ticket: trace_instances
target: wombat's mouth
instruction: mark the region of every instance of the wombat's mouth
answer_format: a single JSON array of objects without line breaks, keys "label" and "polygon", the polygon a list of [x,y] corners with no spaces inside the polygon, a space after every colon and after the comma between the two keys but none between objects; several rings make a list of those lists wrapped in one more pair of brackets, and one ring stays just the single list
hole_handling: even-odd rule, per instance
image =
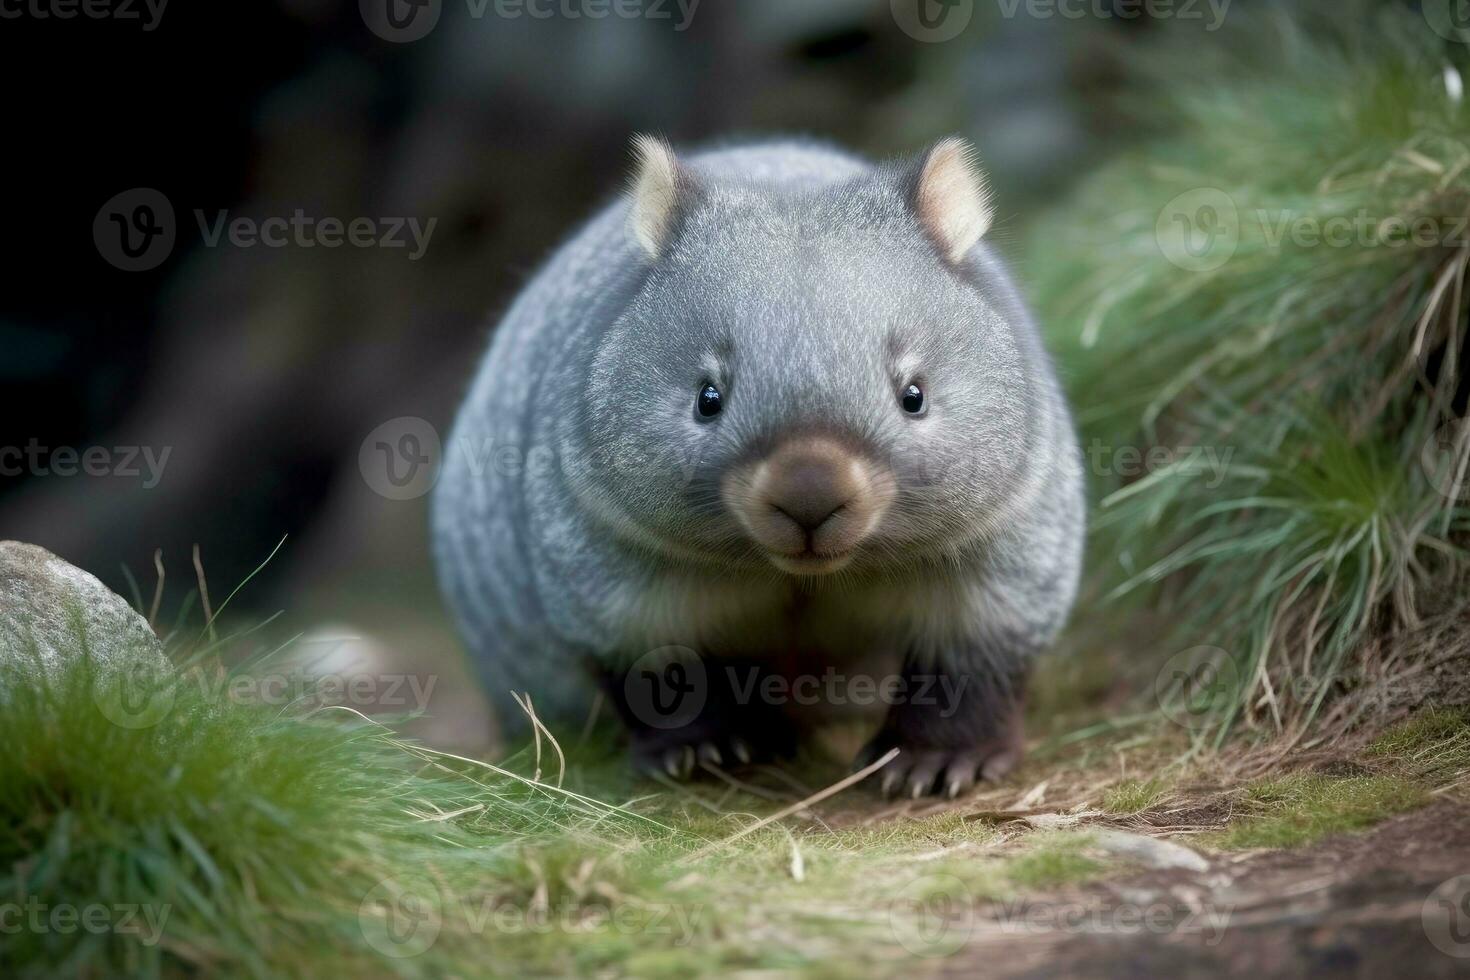
[{"label": "wombat's mouth", "polygon": [[786,441],[769,454],[729,473],[722,484],[722,498],[743,528],[777,568],[792,575],[818,575],[832,573],[847,565],[880,523],[896,493],[892,476],[849,448],[828,438],[800,437]]},{"label": "wombat's mouth", "polygon": [[810,551],[795,555],[768,553],[768,557],[777,568],[789,574],[801,576],[813,576],[829,574],[838,571],[850,563],[855,553],[852,549],[844,552],[833,554],[820,554]]}]

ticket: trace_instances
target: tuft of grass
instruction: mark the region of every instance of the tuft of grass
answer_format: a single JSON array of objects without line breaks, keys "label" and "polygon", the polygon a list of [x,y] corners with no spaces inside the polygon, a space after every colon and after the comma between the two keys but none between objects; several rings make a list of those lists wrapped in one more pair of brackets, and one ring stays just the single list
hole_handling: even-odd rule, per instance
[{"label": "tuft of grass", "polygon": [[1338,778],[1312,773],[1299,773],[1257,781],[1246,788],[1241,801],[1242,814],[1233,820],[1229,828],[1204,840],[1220,849],[1287,848],[1313,843],[1329,835],[1367,828],[1393,815],[1425,805],[1429,796],[1420,785],[1397,777],[1372,775]]},{"label": "tuft of grass", "polygon": [[[1358,682],[1356,657],[1365,639],[1409,629],[1464,593],[1470,532],[1470,426],[1463,421],[1470,388],[1462,369],[1470,339],[1470,140],[1470,105],[1447,90],[1444,69],[1470,74],[1462,46],[1445,44],[1410,10],[1353,3],[1307,4],[1305,15],[1240,11],[1205,53],[1192,39],[1166,31],[1145,59],[1169,84],[1146,86],[1149,117],[1164,136],[1102,168],[1029,231],[1035,256],[1022,265],[1074,401],[1096,499],[1089,594],[1146,608],[1174,625],[1156,644],[1158,659],[1201,644],[1224,649],[1232,666],[1199,733],[1218,742],[1243,724],[1266,733],[1301,730],[1330,698]],[[1405,242],[1383,236],[1400,223],[1434,232]]]},{"label": "tuft of grass", "polygon": [[1367,755],[1374,756],[1400,757],[1426,749],[1437,749],[1470,733],[1470,709],[1458,708],[1432,708],[1418,714],[1383,733],[1367,747]]},{"label": "tuft of grass", "polygon": [[1444,785],[1461,783],[1470,773],[1470,708],[1434,708],[1418,714],[1385,732],[1371,743],[1365,752],[1368,756],[1391,761],[1407,774],[1418,780]]},{"label": "tuft of grass", "polygon": [[1145,780],[1128,780],[1111,787],[1105,791],[1100,805],[1102,810],[1109,813],[1127,815],[1135,814],[1147,810],[1156,805],[1168,795],[1170,783],[1164,779],[1154,778]]},{"label": "tuft of grass", "polygon": [[[321,711],[304,716],[218,699],[189,672],[138,688],[139,678],[104,668],[85,646],[61,670],[28,670],[20,656],[8,659],[0,735],[7,757],[0,769],[0,894],[24,910],[26,925],[0,945],[0,973],[165,976],[198,970],[248,976],[316,975],[326,971],[409,976],[478,971],[490,960],[469,912],[516,900],[529,840],[558,839],[604,848],[666,831],[633,813],[431,753],[351,714]],[[432,922],[433,942],[418,953],[404,936]],[[117,706],[129,698],[154,698],[146,713],[119,714]],[[91,928],[75,927],[79,915],[91,916]]]}]

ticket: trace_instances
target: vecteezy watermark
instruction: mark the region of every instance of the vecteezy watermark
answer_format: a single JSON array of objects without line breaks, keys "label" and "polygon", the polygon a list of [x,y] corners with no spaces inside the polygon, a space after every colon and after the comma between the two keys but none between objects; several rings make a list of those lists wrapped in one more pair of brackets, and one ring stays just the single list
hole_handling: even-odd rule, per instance
[{"label": "vecteezy watermark", "polygon": [[[1022,16],[1037,20],[1137,20],[1141,19],[1160,20],[1201,21],[1207,33],[1217,31],[1224,24],[1233,0],[983,0],[994,8],[1003,19],[1010,20]],[[890,0],[890,10],[895,22],[905,34],[918,41],[932,43],[947,41],[959,36],[971,24],[976,8],[976,0]]]},{"label": "vecteezy watermark", "polygon": [[938,708],[938,717],[949,718],[959,709],[961,699],[970,679],[968,675],[930,674],[846,674],[829,667],[821,675],[806,673],[789,676],[762,672],[754,668],[741,669],[726,666],[723,673],[737,704],[757,702],[770,705],[887,706],[906,704]]},{"label": "vecteezy watermark", "polygon": [[1234,201],[1227,193],[1217,188],[1199,188],[1178,195],[1165,205],[1156,221],[1155,237],[1160,251],[1169,262],[1187,271],[1204,272],[1218,269],[1231,259],[1240,245],[1240,215]]},{"label": "vecteezy watermark", "polygon": [[1156,676],[1154,688],[1155,698],[1164,716],[1176,724],[1191,730],[1207,727],[1239,692],[1241,680],[1239,670],[1229,652],[1214,646],[1198,646],[1179,652],[1170,658]]},{"label": "vecteezy watermark", "polygon": [[527,446],[494,437],[458,436],[446,450],[434,425],[416,416],[401,416],[375,427],[364,439],[359,448],[359,470],[371,490],[392,500],[408,500],[427,494],[436,483],[449,454],[475,479],[501,478],[514,481],[549,478],[559,474],[570,480],[612,479],[617,476],[686,489],[700,468],[701,460],[697,455],[687,455],[676,445],[661,446],[647,458],[628,452],[607,463],[592,453],[565,453],[546,443]]},{"label": "vecteezy watermark", "polygon": [[[684,490],[705,472],[704,446],[664,442],[651,446],[646,453],[624,451],[602,455],[594,447],[584,450],[543,443],[525,444],[493,435],[459,434],[444,447],[432,425],[417,417],[400,417],[377,428],[365,439],[360,452],[363,474],[375,491],[399,500],[426,494],[437,478],[441,464],[451,460],[475,480],[539,481],[560,476],[575,483],[622,482]],[[1005,476],[1004,464],[988,457],[972,453],[933,451],[892,458],[891,468],[907,473],[922,486],[989,484]],[[1010,464],[1020,468],[1026,461],[1019,453]]]},{"label": "vecteezy watermark", "polygon": [[959,36],[970,24],[975,12],[976,0],[890,0],[890,8],[893,19],[900,29],[911,38],[926,43],[938,43],[951,40]]},{"label": "vecteezy watermark", "polygon": [[[701,0],[464,0],[467,16],[475,21],[490,16],[506,20],[526,18],[537,20],[583,20],[600,21],[610,17],[630,20],[669,21],[676,32],[684,32],[691,24]],[[359,0],[359,9],[365,25],[378,37],[393,43],[406,43],[422,39],[434,29],[443,13],[443,0]]]},{"label": "vecteezy watermark", "polygon": [[406,959],[426,953],[446,930],[456,936],[515,935],[568,935],[601,932],[668,939],[673,946],[683,947],[695,940],[706,912],[705,905],[644,902],[577,901],[564,894],[554,902],[542,900],[523,905],[486,895],[452,895],[425,876],[404,875],[380,881],[368,891],[358,909],[359,928],[369,946],[391,959]]},{"label": "vecteezy watermark", "polygon": [[1006,933],[1078,933],[1124,935],[1197,935],[1203,937],[1203,945],[1213,947],[1222,942],[1235,906],[1215,906],[1208,903],[1193,907],[1183,907],[1166,901],[1143,904],[1110,901],[1098,896],[1094,899],[1075,901],[1036,901],[1016,900],[998,903],[995,912],[1001,930]]},{"label": "vecteezy watermark", "polygon": [[975,899],[962,880],[950,874],[928,874],[914,878],[901,887],[889,904],[887,916],[891,935],[911,954],[928,958],[951,956],[966,943],[975,926]]},{"label": "vecteezy watermark", "polygon": [[159,666],[154,658],[141,653],[114,669],[97,669],[92,677],[91,692],[93,700],[104,718],[121,728],[131,730],[151,728],[162,722],[174,709],[182,679]]},{"label": "vecteezy watermark", "polygon": [[1464,959],[1470,958],[1470,873],[1445,880],[1427,897],[1421,909],[1421,923],[1428,938],[1439,951],[1453,958]]},{"label": "vecteezy watermark", "polygon": [[369,945],[384,956],[395,959],[411,958],[427,952],[436,941],[443,926],[443,903],[438,886],[428,878],[408,875],[378,881],[366,894],[359,906],[358,919],[359,929]]},{"label": "vecteezy watermark", "polygon": [[356,248],[411,248],[406,257],[414,262],[425,254],[438,219],[430,218],[422,224],[417,217],[357,217],[349,219],[310,216],[298,207],[289,217],[275,216],[258,219],[241,216],[230,218],[227,211],[219,210],[210,218],[201,209],[193,211],[206,247],[215,248],[223,242],[241,249],[260,247],[336,248],[345,245]]},{"label": "vecteezy watermark", "polygon": [[1161,210],[1156,223],[1156,242],[1166,260],[1186,271],[1205,272],[1216,270],[1230,261],[1247,240],[1273,252],[1289,245],[1298,249],[1336,248],[1386,249],[1451,247],[1470,247],[1470,214],[1438,215],[1376,215],[1363,208],[1351,213],[1327,215],[1294,210],[1260,208],[1243,211],[1229,194],[1217,187],[1195,188],[1174,198]]},{"label": "vecteezy watermark", "polygon": [[359,470],[368,487],[385,498],[402,501],[421,497],[432,489],[439,477],[442,460],[442,444],[436,428],[420,417],[403,416],[385,422],[374,429],[364,438],[359,449]]},{"label": "vecteezy watermark", "polygon": [[134,664],[119,670],[101,671],[93,678],[93,697],[104,716],[121,728],[136,729],[151,727],[165,720],[183,691],[194,688],[206,703],[264,706],[306,713],[325,706],[346,706],[365,713],[386,712],[411,716],[428,711],[439,677],[435,674],[351,672],[319,672],[309,669],[263,672],[192,669],[179,674],[153,669],[153,663],[141,657]]},{"label": "vecteezy watermark", "polygon": [[1222,450],[1212,446],[1183,446],[1175,447],[1156,445],[1143,449],[1132,446],[1115,447],[1106,445],[1095,437],[1086,449],[1092,474],[1106,478],[1116,476],[1129,479],[1158,473],[1170,468],[1176,468],[1181,475],[1206,475],[1205,489],[1216,489],[1225,481],[1235,451],[1233,447],[1226,447]]},{"label": "vecteezy watermark", "polygon": [[213,702],[227,701],[237,704],[307,709],[330,705],[343,705],[366,711],[388,709],[398,712],[420,713],[428,710],[439,676],[434,674],[333,672],[320,674],[304,670],[283,672],[200,675],[197,682],[205,696]]},{"label": "vecteezy watermark", "polygon": [[0,20],[28,19],[43,20],[70,20],[79,17],[94,20],[109,20],[140,23],[144,32],[151,32],[158,27],[169,0],[0,0]]},{"label": "vecteezy watermark", "polygon": [[[675,441],[654,442],[635,450],[600,451],[601,447],[547,442],[522,443],[497,434],[457,433],[446,445],[433,425],[418,416],[402,416],[383,423],[367,434],[359,448],[359,470],[370,489],[391,500],[409,500],[429,493],[447,466],[476,481],[532,485],[559,479],[579,486],[630,486],[684,492],[698,479],[716,477],[706,459],[704,443],[690,445]],[[915,486],[988,486],[1005,479],[1009,466],[1013,475],[1030,462],[1021,452],[1001,460],[981,454],[952,451],[929,451],[876,460],[907,476]],[[1213,462],[1224,467],[1230,460],[1206,450],[1174,449],[1171,460],[1186,465]],[[1081,465],[1081,460],[1068,456],[1065,465]],[[1149,458],[1156,462],[1162,450],[1154,450]]]},{"label": "vecteezy watermark", "polygon": [[[192,212],[202,244],[209,249],[225,246],[243,249],[262,248],[374,248],[407,250],[407,261],[416,261],[427,252],[438,218],[396,217],[317,217],[297,207],[291,214],[265,217],[233,216],[225,209],[210,213],[198,208]],[[174,209],[167,196],[152,188],[134,188],[111,197],[99,210],[93,221],[93,238],[101,257],[123,271],[145,271],[161,265],[173,251],[178,232]]]},{"label": "vecteezy watermark", "polygon": [[709,697],[709,676],[702,658],[693,650],[687,647],[673,645],[654,649],[638,658],[630,667],[624,677],[624,701],[634,717],[653,728],[671,730],[683,728],[699,717]]},{"label": "vecteezy watermark", "polygon": [[668,730],[682,728],[695,720],[711,697],[713,686],[718,684],[721,696],[735,705],[865,707],[910,704],[936,708],[940,717],[950,718],[958,711],[970,678],[964,675],[909,673],[845,673],[828,666],[822,673],[780,673],[742,665],[708,663],[693,649],[683,646],[665,646],[648,652],[636,660],[624,675],[623,700],[634,717],[651,727]]},{"label": "vecteezy watermark", "polygon": [[406,43],[418,40],[428,35],[438,23],[442,13],[442,0],[359,0],[359,10],[365,24],[372,33],[385,40],[395,43]]},{"label": "vecteezy watermark", "polygon": [[127,903],[93,903],[81,905],[69,903],[46,903],[33,895],[18,901],[0,901],[0,936],[26,933],[72,935],[80,932],[95,936],[106,935],[134,936],[142,946],[151,947],[159,943],[172,909],[171,904]]},{"label": "vecteezy watermark", "polygon": [[167,197],[155,189],[142,187],[119,192],[101,206],[93,221],[93,238],[99,252],[106,261],[124,271],[146,271],[156,267],[166,260],[173,250],[176,238],[176,227],[173,207]]},{"label": "vecteezy watermark", "polygon": [[1444,424],[1427,440],[1420,453],[1421,468],[1429,482],[1440,495],[1452,502],[1470,501],[1470,419],[1455,419]]},{"label": "vecteezy watermark", "polygon": [[1256,209],[1251,216],[1259,227],[1261,239],[1268,248],[1277,249],[1288,242],[1299,248],[1429,248],[1440,246],[1460,248],[1470,245],[1470,215],[1435,216],[1427,215],[1377,217],[1362,209],[1353,213],[1326,217],[1287,210]]},{"label": "vecteezy watermark", "polygon": [[1019,15],[1042,20],[1061,18],[1069,20],[1171,20],[1204,22],[1204,31],[1215,32],[1223,26],[1233,0],[994,0],[1004,18],[1011,19]]},{"label": "vecteezy watermark", "polygon": [[33,437],[23,446],[0,446],[0,477],[64,477],[80,476],[140,479],[143,489],[154,489],[161,481],[173,447],[129,446],[47,447]]},{"label": "vecteezy watermark", "polygon": [[1421,6],[1422,14],[1433,31],[1445,39],[1462,44],[1470,44],[1470,0],[1422,0]]}]

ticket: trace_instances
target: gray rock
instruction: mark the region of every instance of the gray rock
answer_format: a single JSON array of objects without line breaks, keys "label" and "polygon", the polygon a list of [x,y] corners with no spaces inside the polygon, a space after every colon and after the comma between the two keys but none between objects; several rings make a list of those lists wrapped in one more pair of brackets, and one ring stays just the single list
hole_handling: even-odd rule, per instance
[{"label": "gray rock", "polygon": [[108,673],[120,668],[168,670],[169,663],[161,644],[144,619],[121,598],[93,576],[40,547],[12,540],[0,542],[0,692],[19,673],[39,667],[48,676],[89,650],[95,664]]},{"label": "gray rock", "polygon": [[1181,844],[1168,840],[1117,830],[1101,830],[1094,834],[1094,843],[1109,853],[1142,864],[1146,867],[1159,870],[1178,868],[1199,872],[1207,871],[1210,863],[1197,852]]}]

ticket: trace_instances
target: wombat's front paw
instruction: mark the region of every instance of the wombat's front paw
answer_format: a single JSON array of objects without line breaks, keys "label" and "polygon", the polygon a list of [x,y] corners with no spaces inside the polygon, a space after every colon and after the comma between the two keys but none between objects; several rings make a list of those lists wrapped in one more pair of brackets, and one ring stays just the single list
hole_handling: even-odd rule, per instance
[{"label": "wombat's front paw", "polygon": [[794,747],[794,739],[781,732],[750,733],[738,734],[700,725],[692,725],[681,729],[666,731],[647,729],[633,733],[631,756],[635,769],[644,774],[662,774],[680,780],[691,778],[706,764],[725,769],[732,769],[790,754]]},{"label": "wombat's front paw", "polygon": [[887,799],[901,794],[917,799],[926,795],[943,795],[952,799],[973,788],[977,778],[995,782],[1010,772],[1021,760],[1024,749],[1024,736],[1020,721],[1004,727],[999,733],[964,748],[942,747],[929,740],[903,736],[888,728],[881,732],[860,752],[854,765],[855,770],[867,767],[895,747],[901,752],[875,774],[882,793]]}]

